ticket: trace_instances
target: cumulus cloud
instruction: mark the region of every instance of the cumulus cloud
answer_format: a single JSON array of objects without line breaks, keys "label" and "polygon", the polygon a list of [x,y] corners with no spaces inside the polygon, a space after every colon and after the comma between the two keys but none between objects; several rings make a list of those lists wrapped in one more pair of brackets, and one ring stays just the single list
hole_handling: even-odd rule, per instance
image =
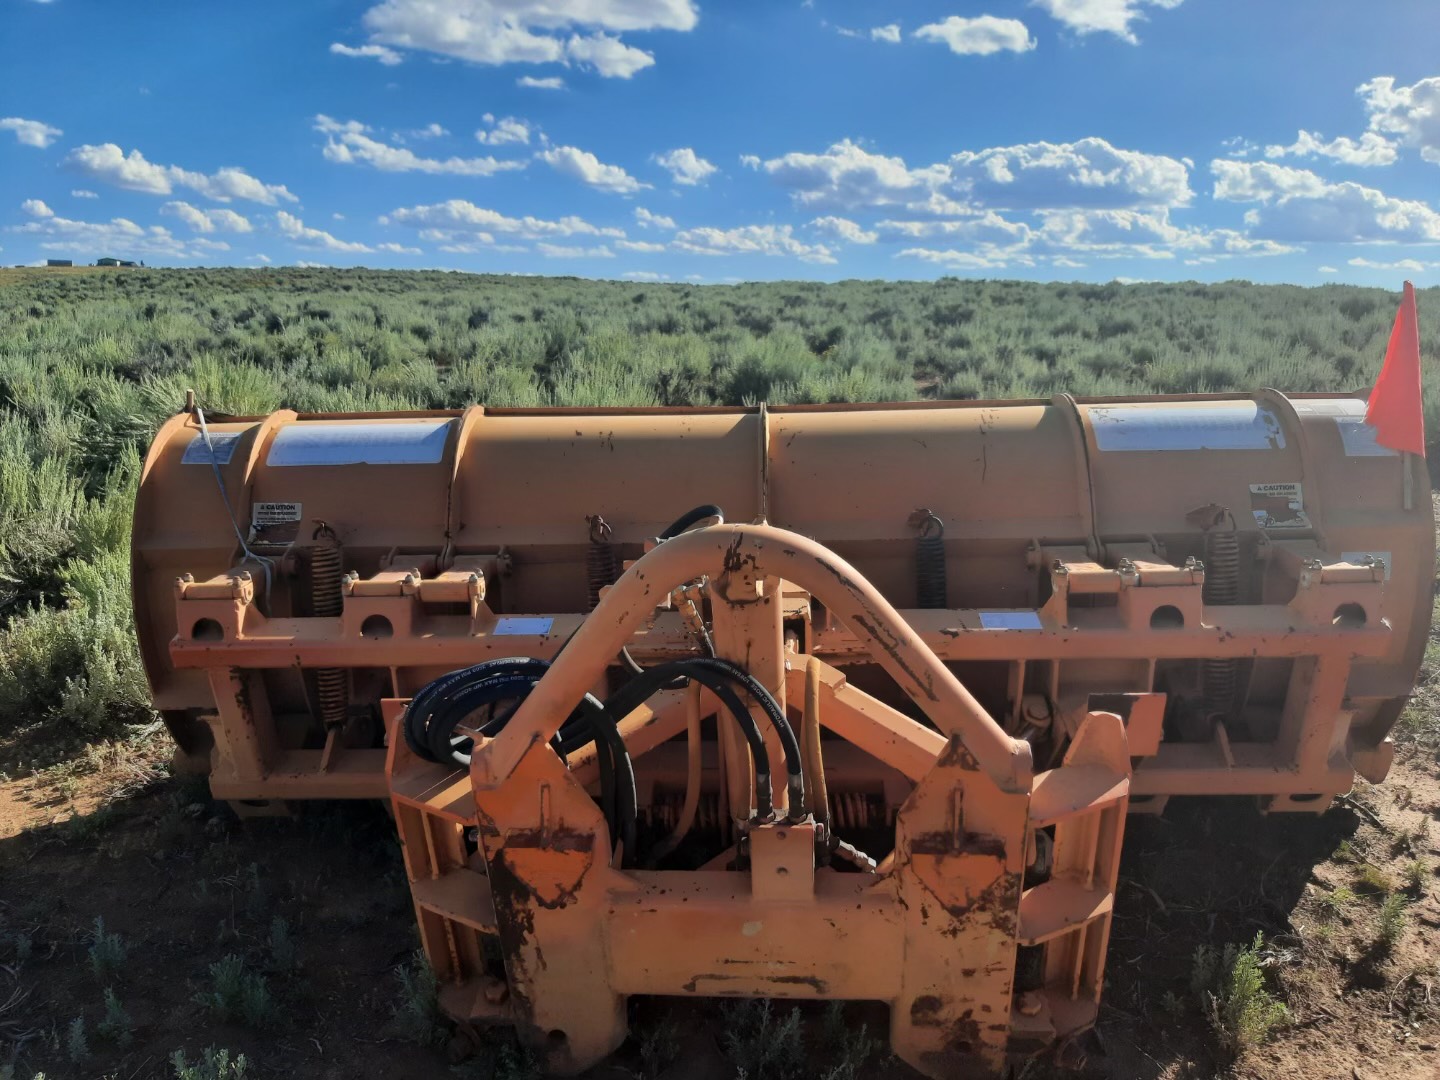
[{"label": "cumulus cloud", "polygon": [[1333,184],[1310,171],[1264,162],[1243,162],[1217,158],[1210,166],[1215,179],[1214,199],[1259,205],[1244,216],[1252,236],[1286,242],[1401,242],[1416,243],[1440,241],[1440,214],[1424,202],[1391,197],[1376,189],[1348,181]]},{"label": "cumulus cloud", "polygon": [[878,233],[864,230],[860,225],[852,220],[836,216],[825,216],[813,220],[809,223],[813,229],[838,239],[858,244],[874,244],[878,238]]},{"label": "cumulus cloud", "polygon": [[753,225],[726,229],[707,227],[683,230],[677,233],[673,243],[675,249],[694,254],[717,256],[760,254],[770,256],[793,256],[810,263],[832,264],[837,261],[829,248],[822,244],[807,244],[794,238],[792,225]]},{"label": "cumulus cloud", "polygon": [[1059,144],[1041,142],[957,153],[944,163],[912,169],[900,158],[873,153],[847,139],[818,154],[794,152],[755,165],[791,191],[798,204],[849,209],[903,205],[918,213],[953,216],[978,208],[1019,209],[1082,207],[1184,206],[1192,197],[1185,163],[1170,157],[1117,148],[1097,137]]},{"label": "cumulus cloud", "polygon": [[888,25],[872,28],[868,35],[874,40],[898,45],[901,39],[901,30],[899,24],[888,24]]},{"label": "cumulus cloud", "polygon": [[589,247],[566,245],[558,245],[547,242],[537,242],[534,249],[544,257],[559,258],[615,258],[614,252],[604,245],[596,247]]},{"label": "cumulus cloud", "polygon": [[637,282],[661,282],[670,280],[670,275],[652,271],[629,271],[619,275],[624,279]]},{"label": "cumulus cloud", "polygon": [[301,219],[285,211],[277,211],[276,216],[276,223],[282,235],[303,246],[343,253],[364,253],[373,252],[372,248],[362,243],[343,241],[326,231],[306,226]]},{"label": "cumulus cloud", "polygon": [[690,186],[701,184],[718,171],[717,167],[707,160],[696,155],[692,148],[678,148],[656,155],[654,159],[657,163],[670,172],[675,183]]},{"label": "cumulus cloud", "polygon": [[12,117],[0,119],[0,131],[9,131],[13,133],[20,144],[38,148],[48,148],[64,131],[39,121]]},{"label": "cumulus cloud", "polygon": [[[624,42],[618,35],[629,31],[689,31],[697,24],[698,12],[693,0],[581,0],[569,4],[550,0],[384,0],[367,10],[362,20],[373,44],[399,49],[421,50],[485,65],[516,63],[562,63],[591,68],[604,77],[627,78],[654,63],[654,55]],[[537,80],[523,85],[537,85],[545,80]]]},{"label": "cumulus cloud", "polygon": [[637,207],[634,212],[637,223],[642,227],[649,228],[656,228],[672,230],[676,227],[675,221],[670,217],[652,212],[642,207]]},{"label": "cumulus cloud", "polygon": [[489,176],[502,171],[524,169],[525,161],[503,160],[490,156],[478,158],[451,157],[444,160],[419,156],[410,149],[391,145],[373,137],[368,126],[356,121],[338,121],[322,114],[316,117],[314,128],[328,137],[322,154],[327,160],[342,164],[365,164],[384,172],[414,172],[470,176]]},{"label": "cumulus cloud", "polygon": [[1090,137],[1063,144],[1040,142],[956,154],[949,160],[950,190],[977,204],[1000,209],[1056,208],[1067,207],[1114,208],[1141,206],[1182,206],[1192,199],[1186,164],[1171,157],[1117,148],[1102,138]]},{"label": "cumulus cloud", "polygon": [[1440,164],[1440,76],[1422,79],[1410,86],[1397,86],[1394,77],[1376,77],[1356,89],[1367,111],[1371,131],[1395,137],[1403,146],[1419,150],[1424,160]]},{"label": "cumulus cloud", "polygon": [[1132,23],[1145,18],[1144,8],[1151,7],[1168,10],[1179,7],[1183,0],[1032,0],[1035,4],[1078,34],[1083,35],[1100,32],[1110,33],[1131,44],[1138,44],[1138,38],[1132,28]]},{"label": "cumulus cloud", "polygon": [[178,218],[195,232],[208,234],[216,232],[249,233],[253,231],[253,227],[249,219],[230,209],[217,209],[203,210],[183,201],[173,201],[162,205],[160,213]]},{"label": "cumulus cloud", "polygon": [[475,138],[483,144],[494,146],[512,144],[528,145],[531,138],[531,129],[527,121],[511,117],[496,118],[493,114],[486,113],[482,118],[487,127],[475,131]]},{"label": "cumulus cloud", "polygon": [[961,55],[989,55],[1000,51],[1024,52],[1035,48],[1036,44],[1025,25],[1018,20],[985,15],[974,18],[965,18],[952,15],[942,21],[922,26],[912,33],[916,39],[945,43],[953,53]]},{"label": "cumulus cloud", "polygon": [[791,190],[796,201],[802,205],[848,208],[904,204],[927,193],[947,178],[942,166],[912,171],[901,158],[872,153],[846,138],[821,153],[792,152],[763,162],[749,154],[741,159],[748,166],[762,169],[778,183]]},{"label": "cumulus cloud", "polygon": [[1414,259],[1403,259],[1390,262],[1376,261],[1361,257],[1357,257],[1348,260],[1348,265],[1364,269],[1387,271],[1399,271],[1413,273],[1423,273],[1429,270],[1440,266],[1440,262],[1424,262]]},{"label": "cumulus cloud", "polygon": [[523,76],[516,79],[516,85],[523,88],[528,88],[550,90],[561,90],[566,87],[562,77],[546,77],[540,78],[528,76]]},{"label": "cumulus cloud", "polygon": [[572,146],[558,146],[539,153],[535,156],[559,172],[579,180],[599,190],[615,194],[630,194],[653,186],[638,181],[619,166],[601,163],[595,155]]},{"label": "cumulus cloud", "polygon": [[1358,141],[1347,137],[1338,137],[1327,142],[1321,135],[1301,129],[1295,142],[1289,145],[1268,145],[1265,151],[1266,157],[1276,159],[1289,156],[1304,157],[1317,156],[1331,158],[1343,164],[1365,167],[1389,165],[1395,162],[1398,156],[1396,145],[1388,139],[1373,132],[1364,133]]},{"label": "cumulus cloud", "polygon": [[442,203],[396,209],[380,219],[380,224],[395,224],[422,229],[421,238],[449,243],[465,240],[493,243],[495,234],[504,234],[524,239],[589,236],[624,239],[625,232],[618,228],[596,226],[576,216],[569,216],[556,220],[546,220],[529,216],[514,218],[463,200],[453,199]]},{"label": "cumulus cloud", "polygon": [[169,195],[177,186],[187,188],[215,201],[224,202],[239,199],[274,206],[281,201],[296,202],[297,198],[283,185],[266,184],[237,167],[224,167],[211,174],[187,170],[180,167],[149,162],[137,148],[127,155],[116,143],[85,145],[72,150],[64,160],[65,166],[89,179],[124,189],[158,195]]},{"label": "cumulus cloud", "polygon": [[659,243],[644,241],[619,240],[615,242],[615,247],[621,250],[639,253],[659,253],[666,250],[666,245]]},{"label": "cumulus cloud", "polygon": [[22,212],[31,220],[13,227],[9,231],[35,237],[41,250],[113,255],[120,257],[156,256],[179,259],[201,258],[212,253],[228,251],[229,244],[205,239],[182,240],[161,226],[143,227],[126,218],[114,218],[107,222],[88,222],[61,217],[40,199],[28,199],[21,205]]},{"label": "cumulus cloud", "polygon": [[330,45],[329,50],[332,54],[354,58],[369,58],[378,60],[383,66],[395,66],[402,63],[402,56],[395,50],[382,45],[370,44],[354,47],[337,42]]}]

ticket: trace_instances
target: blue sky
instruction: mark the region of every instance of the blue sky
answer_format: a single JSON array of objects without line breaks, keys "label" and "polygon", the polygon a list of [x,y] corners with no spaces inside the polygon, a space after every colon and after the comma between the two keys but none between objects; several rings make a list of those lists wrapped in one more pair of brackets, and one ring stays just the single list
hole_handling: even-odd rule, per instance
[{"label": "blue sky", "polygon": [[890,0],[384,0],[218,3],[93,0],[0,0],[0,263],[113,255],[159,265],[359,265],[667,280],[1019,277],[1043,280],[1227,280],[1437,284],[1440,274],[1440,7],[1434,0]]}]

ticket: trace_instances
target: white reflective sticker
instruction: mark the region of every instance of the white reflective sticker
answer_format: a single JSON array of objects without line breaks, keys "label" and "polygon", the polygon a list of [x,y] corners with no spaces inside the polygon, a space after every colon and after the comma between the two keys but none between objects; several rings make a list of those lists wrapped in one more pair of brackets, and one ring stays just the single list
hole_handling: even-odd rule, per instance
[{"label": "white reflective sticker", "polygon": [[1293,403],[1297,413],[1303,415],[1326,416],[1333,418],[1339,432],[1346,455],[1350,457],[1395,457],[1398,453],[1377,443],[1375,429],[1364,420],[1368,405],[1364,399],[1347,398],[1327,401],[1297,401]]},{"label": "white reflective sticker", "polygon": [[1103,451],[1250,450],[1283,449],[1286,442],[1278,420],[1270,410],[1250,401],[1235,401],[1186,406],[1172,404],[1092,406],[1087,409],[1098,448]]},{"label": "white reflective sticker", "polygon": [[1383,579],[1388,581],[1391,575],[1392,555],[1391,551],[1348,551],[1340,553],[1342,561],[1350,563],[1363,564],[1366,558],[1372,558],[1383,567]]},{"label": "white reflective sticker", "polygon": [[313,466],[367,464],[436,464],[443,459],[451,419],[406,421],[390,423],[361,422],[303,421],[284,426],[272,441],[266,464],[273,466]]},{"label": "white reflective sticker", "polygon": [[1260,528],[1293,528],[1308,529],[1312,525],[1304,509],[1301,483],[1249,484],[1251,510],[1256,523]]},{"label": "white reflective sticker", "polygon": [[549,617],[500,617],[491,633],[496,636],[525,635],[541,636],[550,633],[554,619]]},{"label": "white reflective sticker", "polygon": [[1038,630],[1043,628],[1038,612],[1020,610],[1022,611],[983,611],[979,612],[982,628],[988,630]]},{"label": "white reflective sticker", "polygon": [[213,447],[213,459],[215,464],[228,465],[232,459],[237,443],[246,432],[236,432],[224,433],[210,432],[210,446],[207,446],[204,436],[199,434],[188,444],[181,459],[183,464],[195,464],[208,465],[212,463],[211,447]]}]

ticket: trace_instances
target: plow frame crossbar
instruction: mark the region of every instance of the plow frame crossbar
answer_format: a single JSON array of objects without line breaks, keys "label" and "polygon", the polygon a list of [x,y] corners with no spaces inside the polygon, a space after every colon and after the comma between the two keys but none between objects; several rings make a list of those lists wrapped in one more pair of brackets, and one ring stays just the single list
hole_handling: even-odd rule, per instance
[{"label": "plow frame crossbar", "polygon": [[[415,759],[398,733],[403,701],[388,701],[390,785],[426,951],[445,984],[441,1003],[462,1022],[509,1022],[554,1072],[577,1073],[616,1049],[627,1035],[625,1000],[631,994],[879,1000],[889,1003],[893,1052],[931,1077],[998,1072],[1017,1045],[1032,1050],[1093,1023],[1099,995],[1128,786],[1128,757],[1120,718],[1103,712],[1087,716],[1062,767],[1034,776],[1028,743],[1010,738],[869,584],[829,550],[798,535],[765,526],[715,526],[667,541],[635,563],[602,601],[500,734],[476,745],[469,775]],[[749,870],[724,870],[724,858],[698,871],[622,871],[612,867],[607,823],[591,796],[548,746],[550,736],[628,638],[672,588],[709,573],[712,596],[733,604],[779,578],[807,589],[844,622],[944,735],[845,685],[841,674],[820,664],[827,705],[819,712],[862,750],[897,765],[917,783],[896,817],[894,856],[882,872],[841,873],[816,864],[813,819],[752,821],[747,834]],[[1016,949],[1045,945],[1043,983],[1013,1015]],[[1027,891],[1022,878],[1036,829],[1055,825],[1055,874]],[[506,968],[503,984],[484,963],[484,935],[494,935]],[[473,822],[481,851],[467,858],[460,837]]]}]

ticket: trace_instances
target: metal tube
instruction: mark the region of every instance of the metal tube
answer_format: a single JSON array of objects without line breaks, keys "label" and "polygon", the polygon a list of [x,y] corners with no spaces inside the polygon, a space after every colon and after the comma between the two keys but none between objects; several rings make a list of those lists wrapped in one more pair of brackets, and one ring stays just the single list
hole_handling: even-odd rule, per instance
[{"label": "metal tube", "polygon": [[827,784],[820,741],[820,679],[822,662],[812,656],[807,661],[804,703],[803,728],[803,742],[805,754],[805,770],[809,784],[811,811],[817,823],[829,827],[831,819]]},{"label": "metal tube", "polygon": [[710,588],[724,591],[735,576],[781,577],[810,592],[872,649],[875,659],[942,732],[959,737],[981,767],[1004,792],[1028,791],[1034,774],[1030,745],[1010,737],[901,617],[897,611],[861,574],[829,549],[802,535],[769,526],[727,524],[694,531],[663,543],[637,561],[612,588],[503,731],[473,754],[472,777],[479,788],[494,788],[508,779],[529,749],[546,744],[608,662],[674,587],[704,575],[712,575]]}]

